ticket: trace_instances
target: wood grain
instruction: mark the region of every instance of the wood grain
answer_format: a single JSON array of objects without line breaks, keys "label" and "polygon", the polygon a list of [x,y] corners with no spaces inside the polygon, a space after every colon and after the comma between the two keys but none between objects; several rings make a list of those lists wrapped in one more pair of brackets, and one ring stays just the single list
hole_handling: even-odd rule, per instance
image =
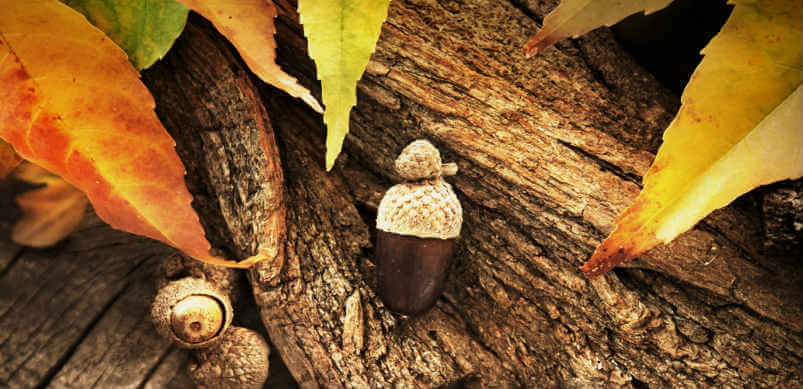
[{"label": "wood grain", "polygon": [[[634,199],[664,130],[679,102],[627,56],[603,29],[579,40],[563,42],[532,60],[524,59],[520,48],[555,2],[438,1],[412,0],[393,2],[376,51],[358,88],[359,95],[344,153],[332,175],[322,172],[322,122],[308,110],[267,89],[263,93],[279,140],[288,188],[288,239],[283,266],[257,266],[251,279],[269,334],[301,387],[473,385],[479,387],[648,386],[652,387],[745,386],[799,387],[803,379],[803,296],[800,269],[762,251],[761,228],[750,207],[733,206],[720,210],[671,244],[657,248],[633,264],[591,281],[577,270],[613,226],[613,218]],[[373,293],[372,234],[377,197],[396,180],[391,161],[410,140],[428,138],[440,148],[445,160],[458,162],[461,173],[450,179],[463,203],[466,218],[447,292],[430,313],[415,320],[386,311]],[[293,3],[279,1],[279,59],[306,85],[315,85],[314,68],[303,52],[305,45]],[[346,315],[348,300],[359,292],[362,315]],[[353,329],[363,328],[361,350],[353,348]]]},{"label": "wood grain", "polygon": [[[131,284],[132,275],[143,271],[149,261],[158,260],[173,250],[168,247],[145,238],[135,237],[109,228],[93,214],[88,214],[81,226],[67,241],[49,250],[24,250],[19,257],[0,277],[0,386],[12,388],[45,387],[66,366],[79,363],[80,367],[68,367],[63,377],[75,377],[80,387],[91,387],[89,377],[111,379],[106,383],[125,381],[136,387],[148,371],[132,368],[156,363],[155,359],[131,357],[131,348],[141,346],[144,354],[162,355],[168,348],[156,336],[150,324],[134,313],[149,305],[140,284]],[[124,348],[107,353],[108,349],[123,341],[114,329],[126,329],[134,332],[140,343],[126,343]],[[128,370],[115,373],[113,368],[128,366]]]}]

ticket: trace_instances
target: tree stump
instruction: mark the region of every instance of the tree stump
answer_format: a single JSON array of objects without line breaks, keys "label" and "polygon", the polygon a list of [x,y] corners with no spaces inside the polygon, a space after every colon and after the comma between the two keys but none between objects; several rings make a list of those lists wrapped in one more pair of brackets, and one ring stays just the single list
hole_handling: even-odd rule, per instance
[{"label": "tree stump", "polygon": [[[765,250],[761,204],[748,197],[710,215],[693,230],[602,277],[587,279],[578,268],[612,229],[614,218],[633,200],[679,102],[620,48],[606,28],[557,46],[528,61],[520,50],[555,1],[475,1],[393,0],[376,51],[358,88],[358,104],[351,114],[351,131],[333,172],[323,171],[323,126],[321,117],[299,102],[245,75],[244,67],[219,36],[197,18],[165,60],[145,75],[166,126],[177,140],[181,157],[189,166],[203,159],[209,170],[219,161],[272,160],[258,133],[275,131],[284,177],[287,233],[283,254],[255,266],[248,276],[273,346],[300,387],[593,387],[803,386],[803,274],[792,252]],[[431,140],[460,171],[450,179],[463,205],[465,222],[446,291],[433,310],[418,318],[392,314],[374,294],[373,249],[375,211],[382,193],[400,178],[393,174],[393,159],[408,142],[422,137]],[[224,178],[190,172],[187,179],[197,207],[213,245],[240,257],[257,249],[251,242],[270,242],[255,226],[261,214],[276,209],[275,201],[256,202],[220,185],[259,177],[262,161],[253,169],[219,169]],[[281,66],[313,90],[319,90],[293,2],[278,1],[277,34]],[[193,74],[188,79],[209,79],[217,88],[192,92],[206,97],[190,104],[155,86],[171,72]],[[203,126],[205,143],[217,131],[246,133],[238,149],[189,147],[192,137],[175,135],[177,126]],[[212,109],[200,125],[187,114],[209,108],[222,93],[232,110]],[[249,212],[229,212],[245,203]],[[204,53],[203,61],[187,59]]]}]

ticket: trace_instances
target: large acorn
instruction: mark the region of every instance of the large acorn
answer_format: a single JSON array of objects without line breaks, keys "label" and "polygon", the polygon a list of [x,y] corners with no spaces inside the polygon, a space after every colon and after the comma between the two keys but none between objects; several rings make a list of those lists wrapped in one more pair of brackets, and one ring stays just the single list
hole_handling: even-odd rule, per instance
[{"label": "large acorn", "polygon": [[442,176],[455,174],[457,170],[456,164],[443,164],[438,150],[427,140],[416,140],[406,147],[396,160],[395,167],[398,173],[406,182],[391,187],[386,193],[379,205],[377,220],[376,266],[377,276],[377,292],[386,306],[396,312],[411,315],[417,315],[425,312],[433,306],[443,291],[455,248],[455,240],[459,236],[462,222],[462,208],[450,184],[446,183]]}]

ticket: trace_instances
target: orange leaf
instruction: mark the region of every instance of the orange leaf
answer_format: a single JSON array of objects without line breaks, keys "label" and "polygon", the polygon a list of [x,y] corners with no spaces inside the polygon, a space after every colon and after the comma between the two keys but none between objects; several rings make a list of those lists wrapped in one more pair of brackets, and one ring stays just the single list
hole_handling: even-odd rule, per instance
[{"label": "orange leaf", "polygon": [[202,0],[177,0],[181,3],[211,21],[218,31],[234,45],[250,69],[264,81],[286,92],[295,98],[300,98],[317,112],[322,113],[323,109],[315,98],[311,94],[309,90],[298,84],[297,80],[282,70],[276,63],[276,45],[274,37],[275,33],[274,18],[278,15],[275,6],[271,0],[248,0],[226,1]]},{"label": "orange leaf", "polygon": [[139,74],[126,59],[125,53],[77,12],[56,0],[17,1],[0,0],[0,137],[12,144],[19,155],[60,176],[86,194],[100,217],[115,228],[161,240],[199,260],[229,266],[246,267],[261,259],[259,255],[238,263],[209,255],[210,247],[196,213],[190,205],[192,198],[184,183],[185,170],[174,149],[174,142],[154,114],[154,99],[138,78]]},{"label": "orange leaf", "polygon": [[16,171],[15,177],[33,184],[44,184],[43,187],[24,192],[16,197],[16,202],[22,212],[22,216],[15,224],[12,229],[11,238],[14,242],[22,245],[34,247],[47,247],[56,244],[72,232],[79,224],[85,212],[88,201],[83,193],[62,179],[31,163],[25,163]]},{"label": "orange leaf", "polygon": [[21,161],[20,158],[9,144],[1,140],[0,141],[0,179],[4,178],[13,170],[17,167]]}]

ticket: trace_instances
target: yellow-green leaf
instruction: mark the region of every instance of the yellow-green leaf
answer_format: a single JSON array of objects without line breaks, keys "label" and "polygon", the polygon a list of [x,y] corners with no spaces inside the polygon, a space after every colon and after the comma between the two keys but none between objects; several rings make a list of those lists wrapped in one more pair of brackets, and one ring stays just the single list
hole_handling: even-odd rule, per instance
[{"label": "yellow-green leaf", "polygon": [[615,231],[600,245],[582,269],[589,275],[602,274],[618,264],[636,257],[657,244],[668,242],[691,227],[710,212],[727,204],[740,195],[757,186],[803,175],[803,105],[800,86],[803,79],[803,27],[801,16],[803,4],[800,0],[736,0],[733,12],[722,30],[703,51],[704,57],[682,95],[682,107],[664,135],[664,142],[644,180],[644,188],[632,205],[617,218]]},{"label": "yellow-green leaf", "polygon": [[85,193],[92,203],[98,216],[115,228],[157,239],[181,250],[198,260],[230,266],[246,267],[266,256],[261,254],[240,262],[227,261],[209,253],[210,247],[197,215],[190,205],[192,198],[184,182],[185,169],[174,149],[175,144],[154,113],[154,99],[138,78],[139,74],[127,60],[124,52],[76,11],[55,0],[0,0],[0,133],[0,137],[12,145],[20,156],[56,174]]},{"label": "yellow-green leaf", "polygon": [[387,12],[390,0],[299,0],[298,8],[305,35],[308,41],[310,55],[316,63],[317,75],[321,82],[323,102],[325,106],[324,121],[327,127],[326,156],[326,169],[330,170],[341,150],[343,141],[348,132],[350,110],[356,103],[356,83],[361,77],[373,52],[380,33],[382,24],[387,16]]},{"label": "yellow-green leaf", "polygon": [[274,37],[275,32],[274,19],[277,14],[275,6],[271,0],[178,0],[210,21],[222,35],[226,37],[235,47],[250,69],[264,81],[286,92],[292,96],[301,99],[317,112],[323,112],[322,107],[308,89],[298,84],[297,80],[282,70],[276,63],[276,45]]},{"label": "yellow-green leaf", "polygon": [[54,245],[69,235],[79,224],[87,208],[88,200],[82,192],[58,177],[42,168],[30,163],[24,163],[16,170],[15,177],[28,183],[41,185],[41,187],[19,194],[15,200],[22,214],[12,227],[11,240],[18,244],[33,247],[46,247]]},{"label": "yellow-green leaf", "polygon": [[544,49],[567,37],[577,37],[601,26],[610,26],[630,15],[640,11],[650,14],[667,6],[673,0],[563,0],[558,7],[548,14],[544,20],[543,27],[525,44],[525,54],[529,57],[535,55]]},{"label": "yellow-green leaf", "polygon": [[179,3],[173,0],[66,0],[69,6],[85,15],[90,22],[105,33],[127,53],[132,64],[139,70],[148,68],[156,61],[164,56],[181,33],[185,25],[189,10]]},{"label": "yellow-green leaf", "polygon": [[21,161],[21,159],[9,144],[2,140],[0,140],[0,179],[4,178],[13,170],[17,167]]}]

